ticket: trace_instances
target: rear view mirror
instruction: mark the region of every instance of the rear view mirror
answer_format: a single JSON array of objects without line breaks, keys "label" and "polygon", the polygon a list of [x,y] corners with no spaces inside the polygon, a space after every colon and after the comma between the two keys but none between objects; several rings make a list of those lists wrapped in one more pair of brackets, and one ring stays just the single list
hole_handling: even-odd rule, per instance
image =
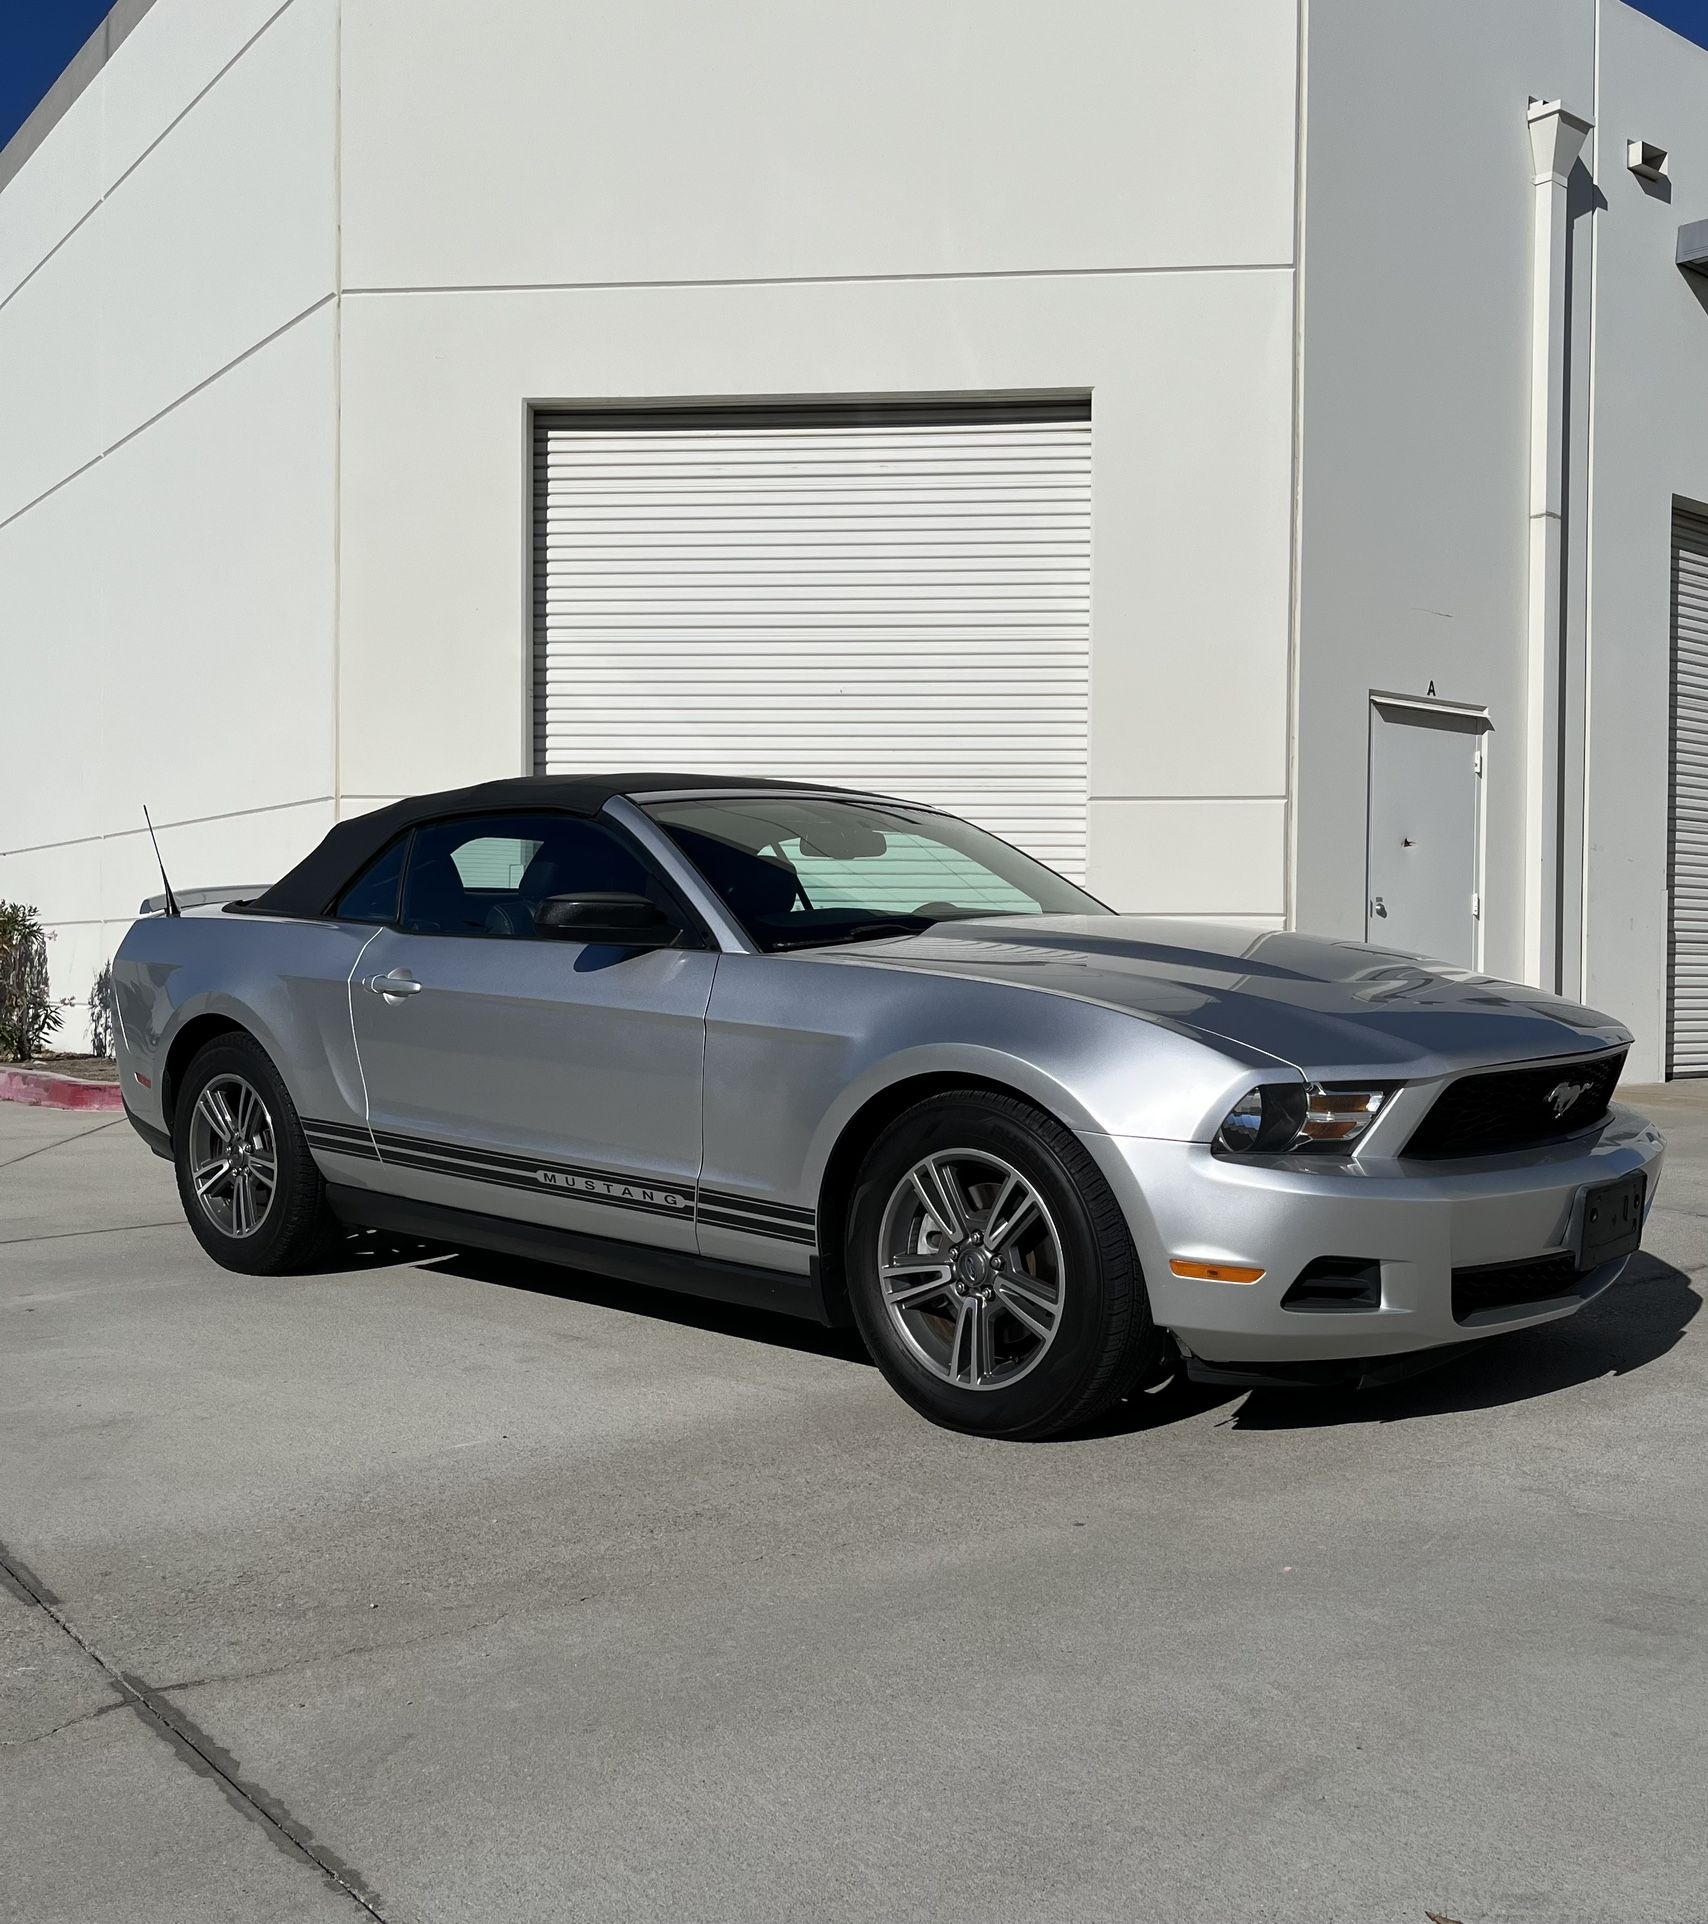
[{"label": "rear view mirror", "polygon": [[838,819],[816,823],[808,834],[802,836],[799,844],[802,855],[811,858],[838,861],[874,859],[885,854],[888,844],[883,832],[862,821]]},{"label": "rear view mirror", "polygon": [[667,947],[680,933],[679,923],[645,896],[632,893],[601,892],[550,896],[539,903],[533,915],[537,935],[585,943],[643,948]]}]

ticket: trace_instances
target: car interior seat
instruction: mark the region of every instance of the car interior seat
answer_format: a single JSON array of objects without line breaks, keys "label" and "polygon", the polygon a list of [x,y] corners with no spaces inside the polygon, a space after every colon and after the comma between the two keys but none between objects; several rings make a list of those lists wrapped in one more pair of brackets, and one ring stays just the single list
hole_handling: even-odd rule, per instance
[{"label": "car interior seat", "polygon": [[762,922],[788,914],[803,897],[800,882],[795,870],[783,859],[746,850],[701,832],[677,829],[673,836],[706,881],[740,919]]},{"label": "car interior seat", "polygon": [[441,848],[411,862],[407,883],[406,926],[418,932],[462,933],[481,926],[479,918],[473,914],[468,892],[449,849]]},{"label": "car interior seat", "polygon": [[563,823],[540,845],[520,878],[514,898],[493,903],[486,912],[485,927],[489,934],[526,937],[535,934],[533,917],[541,902],[555,895],[570,893],[654,893],[645,870],[634,855],[603,830],[587,823]]}]

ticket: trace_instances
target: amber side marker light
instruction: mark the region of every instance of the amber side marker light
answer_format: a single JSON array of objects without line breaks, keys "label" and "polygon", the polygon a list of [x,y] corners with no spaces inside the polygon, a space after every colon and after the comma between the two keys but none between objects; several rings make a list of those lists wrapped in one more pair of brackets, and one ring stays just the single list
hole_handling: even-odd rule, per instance
[{"label": "amber side marker light", "polygon": [[1263,1268],[1224,1264],[1216,1264],[1172,1259],[1169,1266],[1175,1276],[1185,1279],[1205,1280],[1236,1284],[1253,1284],[1261,1280],[1266,1272]]}]

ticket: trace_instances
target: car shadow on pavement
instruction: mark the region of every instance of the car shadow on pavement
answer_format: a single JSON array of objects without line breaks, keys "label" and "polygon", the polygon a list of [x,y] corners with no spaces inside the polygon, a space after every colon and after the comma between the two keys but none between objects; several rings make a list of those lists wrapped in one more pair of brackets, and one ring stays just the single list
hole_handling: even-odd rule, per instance
[{"label": "car shadow on pavement", "polygon": [[318,1260],[293,1272],[305,1276],[348,1274],[400,1267],[428,1262],[442,1253],[442,1247],[364,1230],[345,1232]]},{"label": "car shadow on pavement", "polygon": [[729,1304],[661,1288],[606,1278],[589,1272],[481,1251],[439,1251],[425,1262],[436,1272],[614,1310],[746,1341],[757,1342],[871,1366],[865,1347],[854,1329],[831,1328],[780,1312]]},{"label": "car shadow on pavement", "polygon": [[1565,1321],[1500,1336],[1431,1370],[1389,1385],[1363,1390],[1253,1390],[1231,1418],[1239,1429],[1293,1429],[1355,1423],[1391,1423],[1492,1408],[1554,1394],[1601,1378],[1628,1376],[1669,1353],[1703,1305],[1686,1272],[1645,1253],[1635,1258],[1624,1276],[1580,1314]]},{"label": "car shadow on pavement", "polygon": [[[1580,1314],[1562,1322],[1498,1337],[1418,1375],[1372,1389],[1257,1389],[1195,1384],[1180,1375],[1131,1394],[1093,1424],[1058,1439],[1064,1443],[1142,1434],[1226,1408],[1225,1422],[1237,1429],[1287,1430],[1364,1423],[1391,1423],[1492,1408],[1553,1394],[1600,1378],[1627,1376],[1669,1353],[1703,1304],[1687,1273],[1644,1252],[1635,1258],[1625,1276]],[[872,1367],[870,1356],[853,1328],[829,1328],[778,1312],[733,1305],[520,1258],[362,1233],[322,1266],[344,1272],[412,1263],[436,1273],[614,1310],[728,1337]]]}]

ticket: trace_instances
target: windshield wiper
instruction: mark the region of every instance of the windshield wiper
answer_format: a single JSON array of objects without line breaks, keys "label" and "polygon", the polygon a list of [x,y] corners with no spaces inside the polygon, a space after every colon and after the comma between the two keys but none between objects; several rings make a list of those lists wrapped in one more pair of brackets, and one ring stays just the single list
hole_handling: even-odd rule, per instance
[{"label": "windshield wiper", "polygon": [[856,924],[843,929],[820,931],[811,936],[774,941],[768,944],[767,952],[781,952],[922,933],[941,923],[977,919],[1000,919],[1015,912],[999,910],[957,910],[952,912],[922,916],[901,916]]},{"label": "windshield wiper", "polygon": [[860,924],[844,929],[820,931],[814,935],[788,940],[774,941],[768,945],[768,953],[839,945],[851,942],[885,939],[918,933],[930,925],[929,921],[896,920]]},{"label": "windshield wiper", "polygon": [[843,933],[841,939],[847,941],[882,939],[890,936],[916,934],[929,927],[936,918],[914,918],[875,921],[856,925]]}]

